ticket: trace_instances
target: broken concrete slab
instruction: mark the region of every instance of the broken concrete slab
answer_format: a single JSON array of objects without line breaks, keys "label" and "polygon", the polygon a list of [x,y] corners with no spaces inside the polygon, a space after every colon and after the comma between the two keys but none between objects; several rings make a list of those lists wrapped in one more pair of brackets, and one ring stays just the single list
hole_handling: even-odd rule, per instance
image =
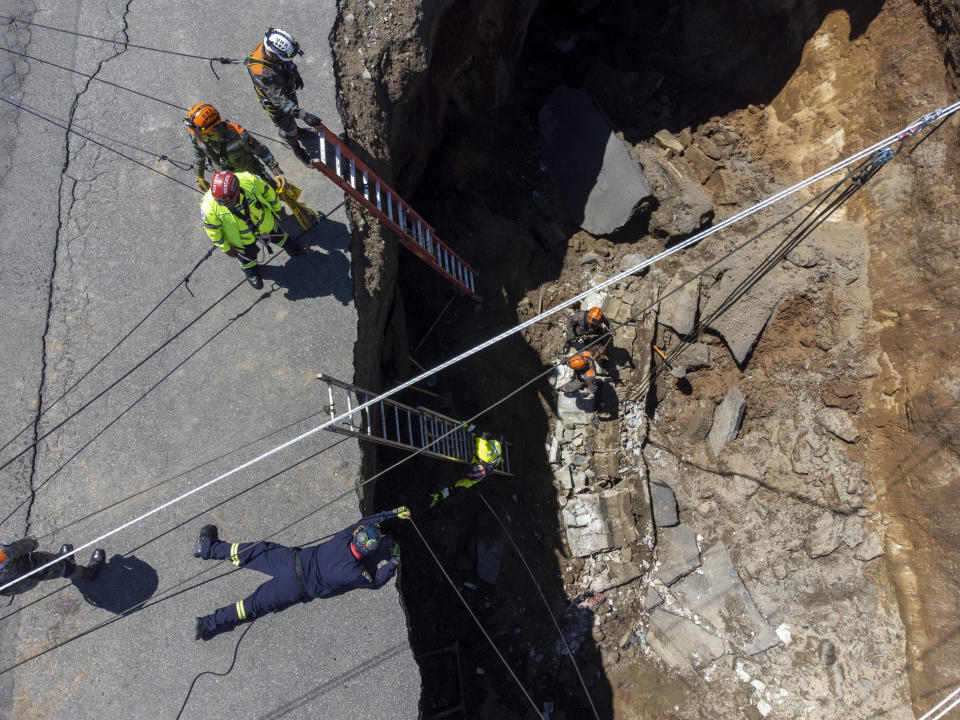
[{"label": "broken concrete slab", "polygon": [[805,541],[805,549],[809,557],[814,558],[829,555],[839,547],[843,538],[844,518],[830,511],[824,511],[816,520],[812,530],[808,535]]},{"label": "broken concrete slab", "polygon": [[665,484],[650,482],[650,489],[651,501],[653,512],[654,525],[659,528],[666,528],[676,526],[679,522],[677,501],[673,490]]},{"label": "broken concrete slab", "polygon": [[676,527],[661,529],[658,533],[654,558],[656,562],[654,574],[661,582],[668,586],[700,566],[701,562],[699,550],[694,532],[685,525],[681,524]]},{"label": "broken concrete slab", "polygon": [[647,587],[647,592],[645,596],[644,604],[647,611],[650,611],[662,604],[663,599],[659,592],[651,585]]},{"label": "broken concrete slab", "polygon": [[501,537],[500,539],[490,540],[479,539],[477,542],[477,563],[476,570],[478,578],[485,582],[492,584],[496,583],[499,573],[501,564],[504,545],[504,541]]},{"label": "broken concrete slab", "polygon": [[637,563],[631,562],[622,562],[618,563],[612,563],[607,566],[604,571],[597,575],[593,580],[589,588],[593,593],[601,593],[613,588],[618,587],[639,578],[643,574],[643,570]]},{"label": "broken concrete slab", "polygon": [[664,294],[668,296],[661,300],[658,318],[659,323],[671,328],[680,335],[686,335],[693,330],[699,302],[699,282],[695,279],[680,287],[680,280],[673,282]]},{"label": "broken concrete slab", "polygon": [[728,550],[721,542],[703,552],[701,567],[702,572],[691,573],[675,584],[671,590],[677,601],[707,620],[732,643],[746,653],[754,655],[778,644],[780,640],[775,631],[765,620],[744,585],[731,561]]},{"label": "broken concrete slab", "polygon": [[538,139],[542,158],[562,199],[570,220],[591,234],[599,236],[609,235],[625,225],[639,208],[651,203],[652,191],[640,167],[584,90],[561,86],[554,90],[541,108],[538,118]]},{"label": "broken concrete slab", "polygon": [[854,418],[850,414],[839,408],[833,407],[827,407],[820,410],[816,415],[816,419],[819,424],[834,435],[847,443],[856,443],[861,437]]},{"label": "broken concrete slab", "polygon": [[[737,303],[735,312],[725,312],[708,326],[721,335],[738,364],[742,365],[752,350],[780,302],[791,287],[791,282],[783,270],[777,266],[756,283],[744,296],[744,301]],[[727,299],[754,268],[749,258],[742,258],[739,265],[726,268],[720,281],[710,288],[705,299],[700,302],[702,315],[708,316]]]},{"label": "broken concrete slab", "polygon": [[713,635],[685,618],[675,615],[660,608],[655,608],[651,614],[646,639],[651,648],[673,667],[679,669],[690,669],[702,667],[724,654],[724,643],[722,639]]},{"label": "broken concrete slab", "polygon": [[623,547],[638,539],[638,534],[635,528],[630,489],[619,489],[605,491],[601,493],[588,493],[576,496],[563,508],[562,515],[566,530],[568,544],[573,555],[582,557],[610,549]]},{"label": "broken concrete slab", "polygon": [[883,539],[879,533],[871,532],[866,538],[857,548],[853,556],[860,561],[867,562],[883,555],[884,549]]},{"label": "broken concrete slab", "polygon": [[707,449],[712,455],[717,456],[726,444],[736,439],[745,413],[745,397],[739,388],[731,387],[720,404],[714,410],[712,426],[706,438]]}]

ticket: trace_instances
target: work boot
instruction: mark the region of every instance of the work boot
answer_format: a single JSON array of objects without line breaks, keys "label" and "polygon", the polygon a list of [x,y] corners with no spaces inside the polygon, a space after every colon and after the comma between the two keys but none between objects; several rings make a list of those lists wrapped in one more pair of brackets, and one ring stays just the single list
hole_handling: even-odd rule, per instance
[{"label": "work boot", "polygon": [[194,558],[206,558],[203,552],[204,546],[204,541],[209,540],[210,545],[219,540],[217,526],[210,524],[203,526],[199,532],[195,546],[194,553]]},{"label": "work boot", "polygon": [[260,276],[258,267],[245,271],[247,281],[254,289],[259,290],[263,288],[263,282]]},{"label": "work boot", "polygon": [[[63,559],[64,569],[63,577],[70,577],[73,573],[75,569],[75,559],[71,556]],[[74,548],[73,544],[66,543],[61,546],[59,551],[59,555],[62,556],[68,555],[69,553],[73,552]]]},{"label": "work boot", "polygon": [[95,549],[91,556],[90,563],[86,566],[81,566],[75,567],[73,571],[68,577],[74,580],[95,581],[106,560],[105,551],[102,549]]}]

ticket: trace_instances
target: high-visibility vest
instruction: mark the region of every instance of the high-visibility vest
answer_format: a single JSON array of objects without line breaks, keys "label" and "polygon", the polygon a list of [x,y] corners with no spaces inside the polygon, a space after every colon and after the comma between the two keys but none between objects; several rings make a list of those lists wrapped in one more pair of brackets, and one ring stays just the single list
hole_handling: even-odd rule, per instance
[{"label": "high-visibility vest", "polygon": [[[272,233],[277,226],[277,217],[280,210],[280,201],[275,192],[264,180],[250,173],[240,172],[236,174],[241,190],[241,198],[236,206],[232,208],[215,200],[210,189],[205,193],[201,205],[203,227],[213,243],[226,253],[232,248],[239,250],[256,241],[257,236]],[[246,210],[249,215],[249,222],[243,215],[241,208]]]}]

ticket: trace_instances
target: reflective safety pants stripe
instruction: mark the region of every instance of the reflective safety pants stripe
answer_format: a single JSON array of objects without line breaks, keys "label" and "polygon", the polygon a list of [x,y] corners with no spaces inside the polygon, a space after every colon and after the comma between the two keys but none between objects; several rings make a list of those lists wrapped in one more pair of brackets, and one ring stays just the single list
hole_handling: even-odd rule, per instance
[{"label": "reflective safety pants stripe", "polygon": [[229,559],[239,567],[256,570],[272,576],[272,579],[262,584],[250,595],[239,602],[231,603],[202,618],[204,628],[211,632],[220,627],[250,620],[270,612],[276,612],[302,600],[301,589],[294,563],[296,554],[295,549],[269,542],[247,543],[230,543],[219,541],[211,544],[209,555],[211,559]]},{"label": "reflective safety pants stripe", "polygon": [[258,266],[258,247],[255,241],[238,250],[237,260],[241,268],[245,271],[250,270]]}]

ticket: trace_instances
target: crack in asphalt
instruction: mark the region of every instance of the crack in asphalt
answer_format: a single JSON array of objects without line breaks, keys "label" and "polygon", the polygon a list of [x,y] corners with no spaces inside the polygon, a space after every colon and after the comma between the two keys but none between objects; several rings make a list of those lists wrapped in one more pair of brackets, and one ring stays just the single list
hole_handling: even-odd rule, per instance
[{"label": "crack in asphalt", "polygon": [[[81,98],[107,62],[120,56],[128,49],[128,18],[133,0],[127,0],[121,19],[122,27],[114,35],[123,35],[122,46],[111,55],[99,61],[94,71],[75,95],[67,119],[67,129],[65,133],[65,151],[58,189],[57,228],[54,235],[51,267],[47,289],[47,305],[45,313],[36,408],[32,429],[32,445],[30,454],[28,479],[30,496],[26,508],[24,536],[29,536],[32,522],[32,510],[36,497],[35,483],[37,471],[38,450],[40,439],[40,422],[43,412],[47,371],[50,326],[54,307],[54,287],[58,269],[57,264],[58,252],[73,208],[77,200],[77,180],[69,175],[72,155],[73,123]],[[69,181],[69,201],[65,201],[64,196],[68,179]],[[86,143],[81,143],[77,153]]]}]

